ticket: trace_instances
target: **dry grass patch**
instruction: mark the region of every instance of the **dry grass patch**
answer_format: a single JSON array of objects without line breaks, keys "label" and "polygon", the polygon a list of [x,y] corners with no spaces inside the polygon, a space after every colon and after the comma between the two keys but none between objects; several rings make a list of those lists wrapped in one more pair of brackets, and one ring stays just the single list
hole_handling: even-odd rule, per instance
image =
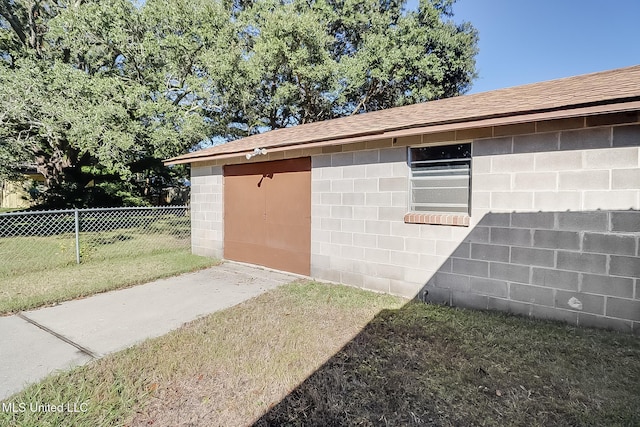
[{"label": "dry grass patch", "polygon": [[0,425],[39,426],[43,425],[212,426],[242,426],[434,425],[451,426],[484,425],[640,425],[640,341],[637,337],[546,322],[539,322],[500,314],[471,311],[422,304],[346,287],[294,282],[229,309],[191,323],[174,332],[76,370],[53,377],[10,399],[14,402],[89,402],[88,412],[79,414],[0,414]]},{"label": "dry grass patch", "polygon": [[174,250],[165,252],[145,254],[137,256],[106,259],[84,264],[53,267],[44,272],[38,271],[5,277],[0,277],[0,315],[57,303],[98,293],[144,283],[161,278],[198,270],[214,265],[219,261],[213,259],[194,255],[185,250]]}]

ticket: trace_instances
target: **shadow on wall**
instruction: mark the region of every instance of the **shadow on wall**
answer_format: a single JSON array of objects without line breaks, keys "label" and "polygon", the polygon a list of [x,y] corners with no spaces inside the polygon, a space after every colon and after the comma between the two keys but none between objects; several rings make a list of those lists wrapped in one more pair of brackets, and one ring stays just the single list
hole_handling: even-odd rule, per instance
[{"label": "shadow on wall", "polygon": [[640,334],[640,212],[635,210],[621,211],[511,213],[487,213],[423,288],[417,297],[424,301],[469,308],[498,310],[537,318],[560,320],[576,325],[608,328]]}]

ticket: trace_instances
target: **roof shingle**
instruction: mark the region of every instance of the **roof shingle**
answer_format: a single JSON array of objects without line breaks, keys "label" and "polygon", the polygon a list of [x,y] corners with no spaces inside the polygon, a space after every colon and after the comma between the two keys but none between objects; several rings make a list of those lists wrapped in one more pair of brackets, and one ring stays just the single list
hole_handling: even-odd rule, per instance
[{"label": "roof shingle", "polygon": [[345,139],[379,135],[389,132],[420,127],[423,133],[425,127],[466,122],[536,113],[542,114],[562,110],[623,103],[640,100],[640,65],[624,68],[531,84],[411,105],[270,131],[169,159],[166,163],[182,163],[208,160],[235,153],[249,152],[256,148],[270,148],[300,145],[335,140],[336,144],[345,143]]}]

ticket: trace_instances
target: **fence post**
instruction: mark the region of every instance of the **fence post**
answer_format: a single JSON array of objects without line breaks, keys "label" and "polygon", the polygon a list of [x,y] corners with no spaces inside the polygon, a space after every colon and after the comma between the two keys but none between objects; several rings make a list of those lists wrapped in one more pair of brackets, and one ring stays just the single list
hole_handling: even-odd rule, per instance
[{"label": "fence post", "polygon": [[80,244],[79,237],[79,212],[77,208],[74,210],[75,216],[75,238],[76,256],[76,260],[77,264],[80,264],[80,249],[79,242]]}]

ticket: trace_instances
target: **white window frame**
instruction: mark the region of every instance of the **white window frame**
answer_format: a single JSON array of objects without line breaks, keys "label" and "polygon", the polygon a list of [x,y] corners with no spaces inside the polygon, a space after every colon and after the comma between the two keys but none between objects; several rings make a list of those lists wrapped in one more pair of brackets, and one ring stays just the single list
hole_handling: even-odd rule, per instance
[{"label": "white window frame", "polygon": [[[470,215],[471,211],[472,171],[472,157],[470,153],[468,157],[442,158],[436,158],[428,160],[416,161],[414,162],[412,154],[414,149],[448,146],[461,146],[468,145],[469,154],[471,151],[471,141],[457,141],[439,144],[435,144],[415,146],[408,147],[408,153],[407,155],[410,174],[408,182],[408,206],[409,212],[428,214],[455,215]],[[466,169],[458,169],[467,172],[464,176],[468,176],[468,183],[466,187],[456,186],[449,187],[453,189],[468,188],[466,204],[441,202],[427,203],[414,203],[414,183],[417,181],[427,182],[428,180],[436,178],[440,180],[450,178],[453,180],[462,176],[458,173],[452,175],[444,171],[440,174],[434,171],[432,177],[418,176],[414,176],[415,171],[415,167],[417,163],[424,166],[435,166],[455,163],[453,164],[467,165]],[[435,209],[428,209],[430,205]],[[419,205],[423,209],[417,209]]]}]

